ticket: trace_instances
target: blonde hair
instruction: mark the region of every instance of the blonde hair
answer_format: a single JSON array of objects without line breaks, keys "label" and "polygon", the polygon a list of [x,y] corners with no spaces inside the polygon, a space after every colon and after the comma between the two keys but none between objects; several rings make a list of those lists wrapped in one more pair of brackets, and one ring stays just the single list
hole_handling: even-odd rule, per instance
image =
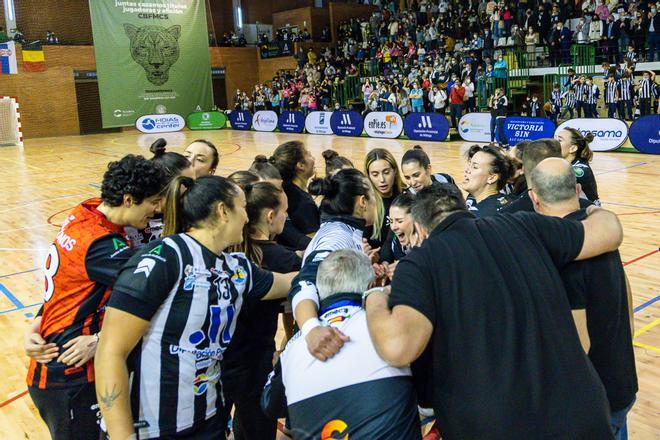
[{"label": "blonde hair", "polygon": [[393,188],[393,196],[401,194],[405,187],[403,183],[397,162],[393,155],[388,150],[381,148],[377,148],[368,152],[365,158],[364,173],[368,177],[369,182],[373,189],[376,196],[376,215],[373,226],[373,232],[371,238],[375,240],[380,240],[381,231],[384,219],[386,215],[382,198],[379,191],[373,184],[369,175],[369,168],[371,164],[378,160],[384,160],[389,163],[394,171],[395,176]]}]

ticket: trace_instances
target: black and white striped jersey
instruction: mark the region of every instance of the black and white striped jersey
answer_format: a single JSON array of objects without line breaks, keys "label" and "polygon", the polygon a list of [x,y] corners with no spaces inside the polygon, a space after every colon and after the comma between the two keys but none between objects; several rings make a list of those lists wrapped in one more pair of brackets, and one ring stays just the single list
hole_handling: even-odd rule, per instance
[{"label": "black and white striped jersey", "polygon": [[616,81],[608,81],[604,83],[605,94],[604,98],[606,103],[616,103],[619,96],[618,91],[619,87]]},{"label": "black and white striped jersey", "polygon": [[653,86],[652,82],[650,78],[648,79],[644,78],[639,81],[638,90],[638,97],[641,99],[650,99],[653,93],[652,86]]},{"label": "black and white striped jersey", "polygon": [[633,80],[629,78],[622,78],[617,81],[619,88],[620,99],[624,101],[632,100],[633,91],[632,88],[634,84]]},{"label": "black and white striped jersey", "polygon": [[335,216],[322,219],[321,226],[304,253],[301,270],[292,282],[289,298],[292,308],[295,313],[296,306],[302,301],[307,299],[312,300],[318,305],[318,292],[315,285],[318,268],[321,262],[333,251],[344,249],[353,249],[363,251],[362,244],[365,221],[351,216]]},{"label": "black and white striped jersey", "polygon": [[556,90],[551,93],[551,99],[550,97],[551,103],[555,106],[559,106],[559,108],[562,104],[562,95],[560,91]]},{"label": "black and white striped jersey", "polygon": [[571,93],[570,91],[566,91],[568,92],[564,92],[562,96],[565,100],[566,106],[568,108],[575,108],[576,104],[577,96],[575,93]]},{"label": "black and white striped jersey", "polygon": [[360,294],[337,294],[323,301],[320,318],[324,325],[335,327],[351,339],[334,357],[324,362],[317,361],[309,352],[305,339],[299,332],[289,341],[266,385],[262,398],[262,406],[270,417],[279,418],[288,412],[294,439],[343,438],[397,440],[412,440],[422,438],[410,367],[395,368],[388,365],[377,353],[369,335],[365,311],[360,307]]},{"label": "black and white striped jersey", "polygon": [[241,253],[224,253],[217,255],[186,234],[179,234],[155,241],[146,246],[127,263],[114,286],[108,306],[150,321],[149,328],[129,358],[131,406],[135,424],[141,440],[173,435],[181,431],[198,429],[222,407],[220,360],[234,333],[237,317],[246,301],[260,300],[271,289],[274,275],[255,266]]},{"label": "black and white striped jersey", "polygon": [[576,96],[576,100],[579,102],[587,102],[588,93],[589,85],[585,83],[577,83],[575,86]]}]

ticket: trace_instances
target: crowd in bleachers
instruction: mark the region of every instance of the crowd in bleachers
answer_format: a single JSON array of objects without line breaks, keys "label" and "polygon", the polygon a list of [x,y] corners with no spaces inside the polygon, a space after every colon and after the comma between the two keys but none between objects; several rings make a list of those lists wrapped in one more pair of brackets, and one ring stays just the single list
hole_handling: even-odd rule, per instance
[{"label": "crowd in bleachers", "polygon": [[[381,7],[367,19],[352,19],[339,23],[337,30],[337,44],[318,53],[310,48],[296,53],[298,68],[294,71],[281,71],[269,83],[255,86],[254,90],[235,93],[234,108],[313,111],[352,108],[366,111],[391,110],[404,115],[412,111],[431,111],[448,112],[454,103],[464,113],[485,108],[496,87],[506,88],[511,69],[565,65],[600,61],[612,63],[612,72],[617,82],[627,73],[632,83],[619,83],[616,104],[625,97],[641,112],[639,96],[642,72],[635,71],[636,62],[660,60],[656,29],[660,29],[660,17],[653,2],[575,2],[568,0],[553,3],[538,1],[441,1],[374,2]],[[541,95],[538,116],[544,115],[556,119],[563,114],[570,115],[570,90],[575,83],[560,82],[560,95]],[[643,89],[643,98],[656,99],[658,94],[654,81]],[[515,112],[530,113],[527,105],[534,99],[532,93]],[[598,90],[601,107],[608,108],[604,90]],[[346,99],[339,91],[347,89],[350,99]],[[452,93],[455,83],[461,86]],[[591,58],[579,54],[593,53]]]}]

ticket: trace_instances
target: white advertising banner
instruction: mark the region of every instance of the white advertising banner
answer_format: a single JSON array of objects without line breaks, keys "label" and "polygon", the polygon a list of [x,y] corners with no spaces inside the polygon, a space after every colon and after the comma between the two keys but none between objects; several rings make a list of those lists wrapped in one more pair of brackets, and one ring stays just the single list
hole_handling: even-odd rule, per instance
[{"label": "white advertising banner", "polygon": [[305,129],[309,134],[328,135],[333,134],[330,122],[332,112],[320,111],[316,111],[308,114],[305,120]]},{"label": "white advertising banner", "polygon": [[624,122],[620,120],[611,118],[578,118],[568,120],[559,125],[555,133],[565,128],[573,128],[578,130],[584,135],[592,132],[594,139],[590,146],[591,150],[596,151],[610,151],[615,150],[622,146],[628,138],[629,130],[628,125]]},{"label": "white advertising banner", "polygon": [[277,127],[278,119],[278,115],[274,111],[268,110],[257,111],[253,116],[252,123],[252,128],[257,131],[268,132],[274,131]]},{"label": "white advertising banner", "polygon": [[364,128],[368,136],[382,138],[396,138],[400,136],[404,127],[403,120],[399,114],[392,112],[371,112],[364,117]]},{"label": "white advertising banner", "polygon": [[461,138],[466,141],[475,142],[491,142],[491,133],[490,129],[491,115],[488,113],[466,113],[460,120],[458,126],[458,131]]}]

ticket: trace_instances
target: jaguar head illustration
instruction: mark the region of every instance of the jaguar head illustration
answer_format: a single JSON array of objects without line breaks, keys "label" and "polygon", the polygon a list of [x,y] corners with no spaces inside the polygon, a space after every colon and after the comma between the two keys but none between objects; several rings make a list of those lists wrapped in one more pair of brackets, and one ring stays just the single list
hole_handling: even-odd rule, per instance
[{"label": "jaguar head illustration", "polygon": [[162,85],[168,81],[169,77],[169,70],[179,57],[179,46],[178,42],[181,32],[181,27],[176,25],[166,28],[159,26],[146,26],[138,27],[131,24],[124,24],[125,31],[130,40],[130,49],[132,57],[135,61],[145,69],[147,79],[151,83],[158,86]]}]

